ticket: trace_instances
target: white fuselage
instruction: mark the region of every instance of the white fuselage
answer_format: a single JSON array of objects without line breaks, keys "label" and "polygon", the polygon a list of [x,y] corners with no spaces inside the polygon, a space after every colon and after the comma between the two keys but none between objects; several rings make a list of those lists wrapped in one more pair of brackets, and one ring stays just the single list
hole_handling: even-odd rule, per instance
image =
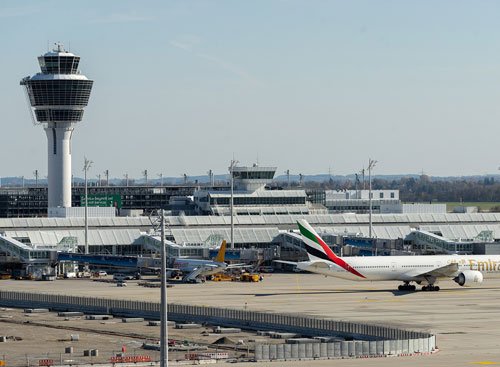
[{"label": "white fuselage", "polygon": [[[362,257],[343,257],[342,259],[353,269],[360,273],[363,277],[357,275],[332,262],[322,260],[301,262],[297,263],[297,268],[304,270],[340,278],[359,281],[384,281],[388,280],[409,281],[427,281],[426,277],[421,275],[441,268],[451,264],[458,264],[458,269],[453,276],[457,276],[464,271],[478,271],[482,273],[485,278],[500,277],[500,255],[430,255],[428,256],[384,256]],[[435,278],[449,278],[449,276],[438,276]]]}]

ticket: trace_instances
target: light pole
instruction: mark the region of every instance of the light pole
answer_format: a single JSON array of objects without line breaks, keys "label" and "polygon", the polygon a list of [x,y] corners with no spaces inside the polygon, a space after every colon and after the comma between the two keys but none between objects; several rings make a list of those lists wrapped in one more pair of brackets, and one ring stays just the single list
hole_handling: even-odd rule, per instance
[{"label": "light pole", "polygon": [[87,173],[91,166],[93,162],[84,157],[84,167],[83,169],[85,174],[84,177],[84,183],[85,207],[84,211],[85,231],[85,254],[89,254],[88,241],[88,192],[87,177]]},{"label": "light pole", "polygon": [[369,161],[368,167],[369,179],[369,237],[371,240],[372,236],[372,188],[371,173],[377,162],[377,161],[370,158]]},{"label": "light pole", "polygon": [[287,187],[290,188],[290,170],[288,169],[284,172],[287,176]]},{"label": "light pole", "polygon": [[365,169],[364,166],[360,172],[359,172],[362,176],[362,189],[364,190],[366,189],[365,182]]},{"label": "light pole", "polygon": [[109,170],[105,170],[104,173],[104,174],[106,178],[106,186],[109,186]]},{"label": "light pole", "polygon": [[35,187],[38,187],[38,181],[39,173],[37,169],[33,172],[33,173],[35,177]]},{"label": "light pole", "polygon": [[148,184],[148,171],[146,168],[143,172],[143,175],[145,179],[145,186],[149,185]]},{"label": "light pole", "polygon": [[167,300],[166,277],[166,261],[167,253],[166,255],[165,232],[165,223],[164,210],[162,209],[160,210],[161,220],[161,309],[160,322],[161,320],[160,341],[160,367],[168,367],[168,337],[167,314]]},{"label": "light pole", "polygon": [[158,175],[160,179],[160,186],[163,187],[163,174],[162,173],[158,174]]},{"label": "light pole", "polygon": [[229,169],[230,171],[230,184],[231,188],[230,207],[231,225],[231,229],[230,236],[231,234],[230,244],[231,242],[230,248],[234,250],[234,196],[234,173],[233,175],[234,168],[239,162],[235,159],[231,160]]},{"label": "light pole", "polygon": [[213,189],[214,183],[214,174],[212,170],[211,169],[207,172],[208,174],[209,180],[209,184]]},{"label": "light pole", "polygon": [[127,172],[124,176],[125,178],[126,187],[130,186],[129,185],[129,176]]}]

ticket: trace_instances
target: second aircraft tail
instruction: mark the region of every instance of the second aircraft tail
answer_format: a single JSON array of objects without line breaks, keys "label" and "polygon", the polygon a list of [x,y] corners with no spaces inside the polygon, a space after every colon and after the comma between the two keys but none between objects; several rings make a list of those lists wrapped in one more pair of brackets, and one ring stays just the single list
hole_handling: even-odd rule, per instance
[{"label": "second aircraft tail", "polygon": [[222,242],[219,250],[216,257],[215,257],[214,261],[221,263],[223,263],[225,260],[226,244],[226,240],[223,240]]}]

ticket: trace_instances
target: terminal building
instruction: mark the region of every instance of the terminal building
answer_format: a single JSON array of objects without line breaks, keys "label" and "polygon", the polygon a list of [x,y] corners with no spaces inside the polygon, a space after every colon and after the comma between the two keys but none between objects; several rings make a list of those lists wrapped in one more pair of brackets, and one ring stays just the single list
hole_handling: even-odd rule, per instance
[{"label": "terminal building", "polygon": [[371,204],[373,213],[446,213],[447,209],[445,204],[419,203],[401,203],[399,196],[399,190],[371,190],[371,194],[369,190],[344,190],[340,191],[332,190],[325,190],[325,200],[324,204],[330,213],[344,213],[348,212],[359,213],[368,213],[370,209],[370,193],[371,195]]},{"label": "terminal building", "polygon": [[286,190],[279,188],[272,189],[271,184],[276,171],[276,167],[261,167],[257,165],[249,167],[234,167],[232,171],[233,179],[233,194],[230,188],[224,190],[202,189],[194,192],[194,204],[198,215],[207,215],[226,216],[231,215],[231,198],[233,202],[233,215],[268,215],[291,214],[327,214],[327,209],[323,206],[314,204],[308,201],[308,197],[304,189]]}]

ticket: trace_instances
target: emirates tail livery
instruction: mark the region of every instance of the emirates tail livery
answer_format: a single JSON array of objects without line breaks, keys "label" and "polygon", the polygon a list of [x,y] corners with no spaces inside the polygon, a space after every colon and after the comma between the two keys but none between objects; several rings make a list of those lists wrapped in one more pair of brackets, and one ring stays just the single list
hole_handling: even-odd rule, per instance
[{"label": "emirates tail livery", "polygon": [[299,220],[298,224],[309,259],[310,260],[296,263],[281,261],[296,265],[298,269],[340,278],[359,281],[387,281],[391,280],[404,282],[397,288],[401,291],[416,291],[416,286],[410,283],[423,284],[422,291],[439,291],[439,287],[434,284],[441,278],[452,278],[458,285],[466,287],[481,283],[483,278],[494,277],[500,277],[500,255],[439,255],[417,256],[388,256],[348,257],[344,258],[336,256],[330,248],[305,220]]}]

